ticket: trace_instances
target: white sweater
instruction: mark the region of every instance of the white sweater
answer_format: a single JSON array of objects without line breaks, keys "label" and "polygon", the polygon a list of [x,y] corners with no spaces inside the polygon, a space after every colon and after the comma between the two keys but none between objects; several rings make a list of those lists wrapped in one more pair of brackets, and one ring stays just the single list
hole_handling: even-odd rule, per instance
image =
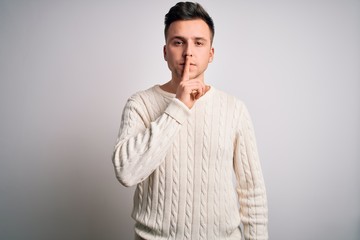
[{"label": "white sweater", "polygon": [[131,186],[137,184],[132,215],[136,222],[135,231],[141,237],[148,240],[157,239],[242,239],[240,226],[242,222],[245,239],[268,239],[267,221],[268,215],[266,193],[252,124],[247,109],[242,102],[212,87],[208,92],[195,103],[194,107],[190,110],[172,94],[164,91],[157,85],[149,89],[138,93],[129,98],[123,112],[119,135],[114,151],[113,162],[118,180],[125,186]]}]

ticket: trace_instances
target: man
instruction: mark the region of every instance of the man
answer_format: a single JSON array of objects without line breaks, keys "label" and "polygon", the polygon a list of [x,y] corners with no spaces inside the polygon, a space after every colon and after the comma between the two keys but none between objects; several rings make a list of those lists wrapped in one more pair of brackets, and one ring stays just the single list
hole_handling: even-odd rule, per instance
[{"label": "man", "polygon": [[[214,49],[212,45],[214,34],[214,24],[207,12],[198,3],[180,2],[170,9],[165,18],[165,45],[163,51],[165,59],[171,72],[171,80],[162,85],[158,85],[134,95],[128,100],[123,112],[119,136],[114,150],[113,161],[117,178],[125,186],[137,185],[134,197],[134,203],[132,215],[136,222],[135,229],[137,239],[241,239],[242,230],[239,226],[242,222],[245,239],[267,239],[267,204],[265,187],[257,152],[254,133],[248,111],[242,102],[206,84],[204,80],[204,72],[214,56]],[[233,172],[236,177],[236,192],[234,187]]]}]

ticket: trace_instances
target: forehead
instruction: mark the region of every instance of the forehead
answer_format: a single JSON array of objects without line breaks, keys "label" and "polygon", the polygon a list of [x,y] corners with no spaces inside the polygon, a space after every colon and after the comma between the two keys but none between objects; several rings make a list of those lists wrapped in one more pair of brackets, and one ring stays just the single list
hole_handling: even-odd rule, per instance
[{"label": "forehead", "polygon": [[206,22],[201,19],[195,19],[193,20],[179,20],[174,22],[170,24],[169,29],[168,27],[167,37],[170,38],[174,36],[180,36],[186,38],[202,38],[209,39],[210,41],[211,33],[210,29],[206,23]]}]

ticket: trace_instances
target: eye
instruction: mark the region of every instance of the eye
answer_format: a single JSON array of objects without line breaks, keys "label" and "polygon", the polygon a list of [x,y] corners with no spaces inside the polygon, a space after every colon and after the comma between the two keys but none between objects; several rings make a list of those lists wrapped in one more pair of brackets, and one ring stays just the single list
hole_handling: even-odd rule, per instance
[{"label": "eye", "polygon": [[174,43],[174,45],[180,46],[178,45],[183,45],[183,41],[179,40],[175,40]]},{"label": "eye", "polygon": [[196,41],[195,44],[197,46],[203,46],[204,44],[204,42],[200,41]]}]

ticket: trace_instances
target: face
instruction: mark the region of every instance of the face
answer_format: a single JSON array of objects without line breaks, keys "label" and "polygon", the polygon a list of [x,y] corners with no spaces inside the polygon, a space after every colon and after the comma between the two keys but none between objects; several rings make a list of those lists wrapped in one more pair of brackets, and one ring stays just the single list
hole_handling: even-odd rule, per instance
[{"label": "face", "polygon": [[192,55],[190,62],[190,79],[198,78],[203,80],[203,76],[208,64],[212,61],[214,53],[211,43],[211,32],[207,24],[202,19],[198,19],[194,20],[182,20],[171,23],[168,29],[166,40],[166,44],[164,47],[164,57],[172,74],[173,78],[180,80],[184,69],[186,55]]}]

